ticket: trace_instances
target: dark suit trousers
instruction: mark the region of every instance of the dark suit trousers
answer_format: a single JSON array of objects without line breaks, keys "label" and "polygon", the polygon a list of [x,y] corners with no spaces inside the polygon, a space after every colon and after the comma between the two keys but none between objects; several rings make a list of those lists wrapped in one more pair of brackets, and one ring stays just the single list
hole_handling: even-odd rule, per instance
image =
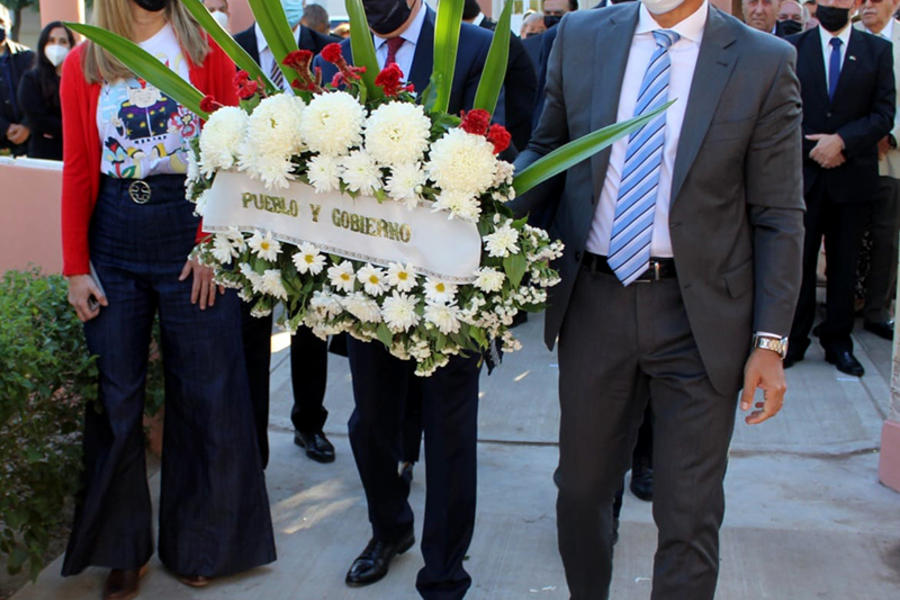
[{"label": "dark suit trousers", "polygon": [[629,465],[649,397],[653,414],[654,518],[660,532],[654,565],[652,599],[712,600],[718,573],[718,533],[724,514],[723,483],[736,406],[737,389],[723,395],[712,387],[692,334],[676,278],[624,287],[614,275],[580,270],[559,339],[561,421],[560,426],[560,476],[557,506],[558,541],[572,600],[607,599],[612,567],[613,503]]},{"label": "dark suit trousers", "polygon": [[865,203],[851,202],[838,202],[844,198],[836,198],[819,179],[806,195],[806,212],[804,218],[805,234],[803,256],[803,276],[800,294],[790,336],[789,351],[801,356],[810,344],[809,335],[815,319],[816,296],[816,267],[823,235],[827,260],[826,317],[816,332],[824,348],[835,352],[852,350],[853,344],[850,336],[854,320],[854,288],[858,258],[864,224],[869,208]]},{"label": "dark suit trousers", "polygon": [[900,181],[892,177],[880,176],[878,190],[873,200],[869,227],[872,243],[869,273],[865,283],[866,293],[863,314],[866,321],[875,322],[884,322],[890,319],[889,305],[896,281],[898,254],[898,233],[900,233]]},{"label": "dark suit trousers", "polygon": [[[296,431],[315,432],[322,430],[328,413],[323,404],[327,378],[327,343],[313,334],[308,328],[300,327],[292,337],[290,353],[292,386],[294,401],[290,418]],[[272,316],[257,318],[250,315],[250,303],[242,303],[242,328],[248,377],[258,439],[264,468],[268,464],[269,383],[270,373]]]},{"label": "dark suit trousers", "polygon": [[[421,548],[425,564],[418,574],[416,586],[422,597],[431,600],[461,599],[472,582],[462,565],[474,528],[476,493],[476,446],[479,358],[457,356],[430,377],[420,379],[425,445],[426,475],[426,504]],[[400,539],[413,527],[413,512],[408,502],[409,484],[398,475],[398,466],[401,458],[403,410],[415,364],[392,357],[379,342],[367,343],[351,338],[347,341],[356,408],[349,421],[349,437],[367,499],[369,516],[375,538],[391,542]]]}]

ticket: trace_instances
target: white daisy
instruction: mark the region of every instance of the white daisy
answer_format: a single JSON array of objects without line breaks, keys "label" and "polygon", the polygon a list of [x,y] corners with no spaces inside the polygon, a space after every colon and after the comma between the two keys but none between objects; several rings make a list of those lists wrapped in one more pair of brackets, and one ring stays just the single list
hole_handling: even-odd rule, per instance
[{"label": "white daisy", "polygon": [[230,264],[232,259],[236,254],[230,239],[226,234],[216,234],[213,239],[212,252],[213,255],[218,262],[224,265]]},{"label": "white daisy", "polygon": [[263,272],[261,284],[264,292],[281,300],[287,300],[287,292],[284,286],[280,269],[268,269]]},{"label": "white daisy", "polygon": [[388,265],[387,280],[389,284],[402,292],[410,292],[417,284],[417,277],[408,264],[405,266],[398,263],[391,263]]},{"label": "white daisy", "polygon": [[455,305],[451,305],[427,303],[425,308],[424,315],[426,321],[435,325],[441,333],[447,335],[457,333],[460,328],[460,322],[458,318],[458,312]]},{"label": "white daisy", "polygon": [[382,316],[384,321],[392,332],[403,332],[419,324],[420,318],[416,311],[416,298],[407,294],[395,292],[392,295],[385,298],[382,305]]},{"label": "white daisy", "polygon": [[247,242],[251,250],[256,253],[259,257],[269,261],[275,261],[281,250],[281,246],[279,242],[273,238],[270,232],[263,232],[256,230],[251,238]]},{"label": "white daisy", "polygon": [[425,295],[427,300],[432,303],[448,303],[452,302],[455,296],[457,289],[457,285],[435,278],[427,277],[425,284]]},{"label": "white daisy", "polygon": [[352,292],[354,287],[355,275],[351,261],[344,260],[340,264],[329,267],[327,272],[331,286],[338,290],[345,292]]},{"label": "white daisy", "polygon": [[317,275],[323,270],[326,260],[325,256],[321,254],[315,245],[305,242],[299,246],[297,253],[293,253],[292,260],[299,273],[304,274],[309,273],[313,275]]},{"label": "white daisy", "polygon": [[358,270],[357,275],[358,281],[363,284],[364,290],[367,294],[374,296],[379,296],[387,290],[388,286],[384,270],[373,266],[368,263]]}]

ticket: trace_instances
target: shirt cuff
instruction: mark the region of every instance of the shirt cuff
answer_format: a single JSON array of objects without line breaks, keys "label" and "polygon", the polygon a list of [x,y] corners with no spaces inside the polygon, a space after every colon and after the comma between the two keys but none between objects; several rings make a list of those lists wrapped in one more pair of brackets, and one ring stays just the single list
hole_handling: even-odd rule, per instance
[{"label": "shirt cuff", "polygon": [[777,339],[781,339],[786,336],[784,336],[777,334],[769,332],[763,331],[758,331],[754,334],[758,336],[777,338]]}]

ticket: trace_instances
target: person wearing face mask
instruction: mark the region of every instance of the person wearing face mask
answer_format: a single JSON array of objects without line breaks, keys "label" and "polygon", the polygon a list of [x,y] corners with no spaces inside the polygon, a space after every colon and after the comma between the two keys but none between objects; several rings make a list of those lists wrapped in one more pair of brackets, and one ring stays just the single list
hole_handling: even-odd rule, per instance
[{"label": "person wearing face mask", "polygon": [[[803,165],[804,195],[806,203],[803,283],[791,331],[785,368],[802,360],[810,343],[810,332],[817,336],[825,351],[825,359],[843,373],[861,377],[865,370],[853,354],[854,292],[857,265],[866,215],[878,189],[878,145],[894,128],[896,97],[891,42],[852,28],[850,18],[860,5],[858,0],[818,0],[817,12],[819,27],[787,38],[798,50],[797,72],[801,83],[803,106]],[[825,319],[813,329],[816,312],[816,267],[823,236],[828,264]]]},{"label": "person wearing face mask", "polygon": [[62,121],[59,94],[59,82],[63,62],[75,43],[73,34],[58,20],[45,26],[39,37],[35,66],[24,74],[19,86],[18,99],[31,133],[28,143],[28,157],[35,158],[62,160]]},{"label": "person wearing face mask", "polygon": [[779,6],[777,17],[776,30],[776,35],[780,37],[786,37],[803,31],[805,27],[808,16],[808,10],[797,0],[782,0]]},{"label": "person wearing face mask", "polygon": [[544,0],[543,5],[544,23],[547,30],[539,37],[541,46],[538,60],[535,66],[538,77],[537,98],[533,119],[533,127],[536,126],[542,110],[544,101],[544,90],[546,82],[548,58],[557,33],[556,25],[566,13],[577,10],[577,4],[569,0]]},{"label": "person wearing face mask", "polygon": [[[900,229],[900,149],[897,144],[900,137],[900,104],[895,107],[895,118],[891,132],[878,142],[879,169],[878,188],[872,202],[872,210],[868,225],[872,245],[869,252],[869,271],[865,281],[865,303],[863,309],[863,328],[887,340],[893,340],[894,323],[889,312],[890,303],[896,283],[898,248],[898,233]],[[893,15],[900,5],[900,0],[867,0],[861,4],[861,19],[857,27],[892,43],[895,86],[900,85],[900,24]],[[900,103],[900,94],[896,99]]]},{"label": "person wearing face mask", "polygon": [[[68,283],[68,298],[84,326],[85,339],[99,371],[97,402],[87,402],[83,440],[83,480],[61,574],[75,576],[91,566],[109,569],[102,595],[104,600],[133,598],[154,548],[153,513],[145,468],[142,418],[149,343],[155,316],[160,325],[165,376],[165,424],[158,518],[158,556],[165,569],[187,586],[202,587],[219,578],[269,563],[276,559],[269,504],[255,432],[240,330],[240,302],[237,295],[214,284],[212,271],[190,256],[195,244],[206,235],[184,191],[190,144],[200,132],[201,118],[135,74],[90,40],[74,48],[63,65],[60,88],[63,123],[62,224],[63,271]],[[218,103],[234,106],[238,104],[234,64],[200,27],[181,0],[93,0],[94,25],[130,39]]]},{"label": "person wearing face mask", "polygon": [[[293,403],[291,414],[295,444],[303,449],[309,458],[321,463],[332,463],[335,458],[334,447],[323,431],[328,413],[324,407],[327,373],[327,345],[307,328],[300,328],[291,338],[290,356]],[[269,450],[268,439],[271,348],[273,315],[258,318],[251,315],[251,303],[242,303],[242,328],[247,368],[254,408],[257,435],[264,466],[268,464]],[[255,24],[233,37],[282,90],[293,93],[276,62],[258,25]],[[299,48],[318,54],[327,44],[341,41],[341,38],[320,33],[300,24],[303,13],[302,0],[281,0],[289,23],[294,30]]]},{"label": "person wearing face mask", "polygon": [[[515,161],[517,172],[573,139],[674,102],[663,114],[566,172],[559,185],[541,185],[508,204],[517,217],[548,207],[566,251],[557,264],[562,282],[550,290],[544,339],[550,349],[558,342],[560,421],[557,515],[558,543],[572,600],[608,599],[612,570],[613,509],[648,401],[653,415],[653,516],[659,531],[650,592],[653,599],[713,600],[719,568],[719,535],[725,504],[723,484],[738,400],[751,426],[777,415],[787,390],[781,361],[800,285],[803,231],[800,85],[794,71],[795,49],[775,36],[760,34],[704,0],[643,0],[566,15],[560,23],[548,65],[545,108],[528,146]],[[757,403],[752,400],[757,387],[765,393]]]},{"label": "person wearing face mask", "polygon": [[[416,588],[422,597],[431,600],[462,599],[472,582],[463,565],[474,530],[476,486],[476,441],[480,356],[451,356],[449,363],[425,379],[414,376],[414,362],[393,358],[379,341],[365,343],[350,337],[347,344],[353,385],[355,408],[349,422],[349,438],[367,500],[371,537],[363,552],[352,563],[344,581],[351,587],[372,584],[385,576],[394,557],[415,545],[413,511],[408,501],[410,481],[398,473],[404,440],[402,416],[411,398],[420,399],[425,441],[426,483],[425,517],[421,547],[424,565],[417,575]],[[395,62],[419,94],[426,89],[433,69],[435,13],[420,0],[363,0],[380,69]],[[448,110],[453,115],[471,109],[492,38],[490,31],[463,22],[460,28],[458,50]],[[314,64],[322,68],[323,80],[329,82],[337,69],[319,55]],[[340,44],[344,58],[351,61],[349,39]],[[500,120],[503,109],[502,95],[494,119]]]},{"label": "person wearing face mask", "polygon": [[24,155],[27,150],[27,142],[31,133],[24,121],[23,109],[18,100],[18,87],[24,73],[34,65],[35,54],[25,46],[8,39],[12,26],[12,21],[8,9],[0,4],[0,151],[5,150],[15,155]]},{"label": "person wearing face mask", "polygon": [[204,5],[210,12],[213,17],[217,22],[225,31],[230,32],[229,22],[230,16],[228,0],[203,0]]}]

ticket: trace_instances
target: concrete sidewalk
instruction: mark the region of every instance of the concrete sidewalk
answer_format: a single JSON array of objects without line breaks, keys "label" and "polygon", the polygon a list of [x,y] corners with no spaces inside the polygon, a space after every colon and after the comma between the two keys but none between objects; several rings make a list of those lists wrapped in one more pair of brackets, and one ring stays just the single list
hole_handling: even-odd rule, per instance
[{"label": "concrete sidewalk", "polygon": [[[728,508],[722,535],[721,569],[717,600],[885,600],[900,597],[900,495],[877,483],[878,442],[889,398],[890,344],[864,332],[857,335],[857,355],[868,373],[861,379],[846,377],[824,362],[821,350],[814,344],[804,361],[788,371],[788,399],[780,416],[761,426],[747,427],[739,416],[726,485]],[[182,586],[154,560],[142,586],[141,598],[167,599],[414,599],[414,577],[423,562],[417,548],[396,559],[387,578],[367,588],[349,589],[343,583],[344,573],[370,536],[365,503],[346,435],[346,425],[352,406],[347,360],[330,356],[326,405],[331,414],[325,429],[338,450],[335,464],[314,464],[293,445],[289,417],[291,398],[288,352],[283,334],[274,336],[270,440],[272,457],[267,476],[280,560],[269,566],[195,590]],[[553,472],[557,458],[557,360],[541,343],[542,318],[534,318],[516,331],[525,346],[490,376],[482,375],[479,440],[479,480],[477,524],[466,567],[475,581],[467,598],[496,600],[531,598],[566,599],[568,594],[556,547]],[[649,596],[656,533],[649,505],[626,493],[611,596],[615,600],[646,600]],[[96,569],[66,580],[59,578],[60,559],[43,571],[37,583],[15,595],[14,600],[99,598],[104,572]],[[411,498],[420,531],[424,497],[424,468],[417,464]]]}]

